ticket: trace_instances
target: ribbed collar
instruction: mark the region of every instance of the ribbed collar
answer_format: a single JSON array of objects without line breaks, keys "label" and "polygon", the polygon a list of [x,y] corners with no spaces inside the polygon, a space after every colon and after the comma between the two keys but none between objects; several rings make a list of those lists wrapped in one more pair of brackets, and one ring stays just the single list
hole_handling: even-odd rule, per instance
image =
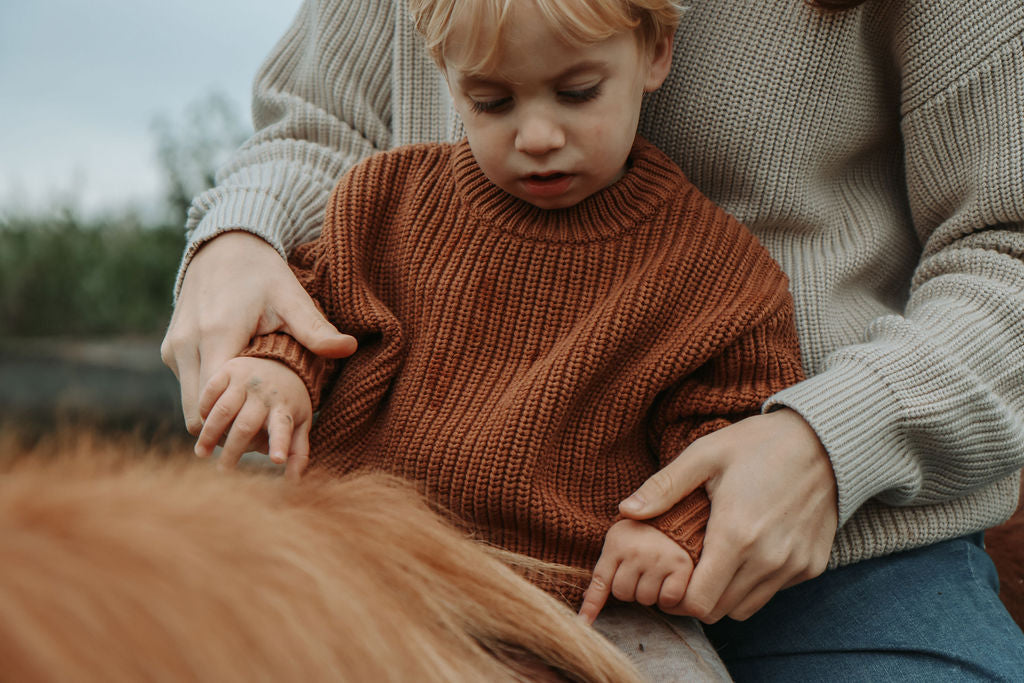
[{"label": "ribbed collar", "polygon": [[629,154],[629,166],[624,176],[615,183],[570,208],[551,210],[541,209],[507,193],[487,179],[477,163],[465,139],[455,145],[452,154],[452,167],[457,190],[475,216],[501,230],[511,232],[528,239],[555,242],[588,242],[608,239],[632,230],[636,225],[644,222],[670,198],[679,194],[685,181],[677,166],[658,149],[638,135]]}]

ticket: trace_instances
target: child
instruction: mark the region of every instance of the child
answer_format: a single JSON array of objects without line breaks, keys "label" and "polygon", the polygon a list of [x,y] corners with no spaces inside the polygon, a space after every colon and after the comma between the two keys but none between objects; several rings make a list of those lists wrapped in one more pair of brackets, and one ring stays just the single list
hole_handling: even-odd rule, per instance
[{"label": "child", "polygon": [[[268,431],[270,456],[296,477],[309,460],[328,471],[383,470],[410,479],[490,542],[540,559],[590,569],[597,565],[607,590],[589,599],[583,615],[592,621],[607,596],[668,608],[680,603],[701,546],[710,503],[701,489],[649,524],[615,519],[617,503],[694,440],[728,423],[758,412],[765,398],[802,377],[787,278],[749,231],[698,192],[667,157],[635,135],[642,97],[662,84],[670,67],[678,8],[672,1],[606,0],[419,0],[411,4],[419,28],[444,75],[468,136],[461,144],[418,144],[374,156],[349,171],[333,192],[320,239],[296,250],[292,266],[335,326],[359,337],[360,351],[342,363],[314,357],[286,334],[261,337],[211,379],[200,398],[204,424],[195,452],[206,456],[227,431],[221,462],[230,467],[258,431]],[[562,596],[579,605],[583,586],[571,586]]]}]

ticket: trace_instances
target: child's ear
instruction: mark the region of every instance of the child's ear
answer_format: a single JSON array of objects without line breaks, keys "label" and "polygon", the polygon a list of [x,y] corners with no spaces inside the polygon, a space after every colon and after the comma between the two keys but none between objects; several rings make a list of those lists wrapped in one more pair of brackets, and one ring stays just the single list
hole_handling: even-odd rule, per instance
[{"label": "child's ear", "polygon": [[648,74],[644,84],[644,92],[652,92],[660,87],[669,73],[671,67],[673,54],[673,36],[669,34],[659,39],[649,49],[649,65]]}]

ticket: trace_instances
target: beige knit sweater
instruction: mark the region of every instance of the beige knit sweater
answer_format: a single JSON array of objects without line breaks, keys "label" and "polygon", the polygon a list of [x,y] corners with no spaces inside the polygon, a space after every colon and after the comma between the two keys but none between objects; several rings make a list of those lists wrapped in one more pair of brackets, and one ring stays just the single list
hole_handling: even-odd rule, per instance
[{"label": "beige knit sweater", "polygon": [[[587,570],[594,567],[619,502],[696,438],[757,412],[767,397],[803,378],[792,303],[784,273],[751,233],[700,193],[662,152],[638,139],[623,179],[568,210],[544,211],[511,196],[486,179],[465,141],[457,145],[420,144],[373,156],[346,174],[332,196],[321,238],[296,250],[292,266],[332,323],[360,338],[357,354],[336,364],[319,359],[285,334],[258,337],[247,354],[284,361],[305,380],[319,413],[311,434],[311,466],[341,474],[364,469],[382,470],[410,479],[489,542],[512,551]],[[700,489],[654,523],[698,559],[709,509],[707,497]],[[583,585],[562,591],[571,602],[580,600]]]},{"label": "beige knit sweater", "polygon": [[[853,11],[830,15],[810,9],[802,0],[703,0],[687,11],[676,37],[673,70],[664,86],[650,97],[642,115],[641,132],[672,158],[702,191],[751,228],[789,275],[807,380],[770,398],[768,405],[788,405],[808,419],[828,450],[838,482],[840,525],[832,556],[833,566],[913,547],[994,525],[1016,507],[1017,473],[1024,459],[1024,0],[870,0]],[[263,66],[255,83],[254,117],[258,132],[221,171],[218,187],[196,199],[190,215],[191,255],[199,244],[226,229],[243,229],[261,235],[285,253],[320,231],[328,194],[346,168],[374,151],[421,140],[451,138],[458,130],[442,81],[421,47],[401,1],[310,0]]]}]

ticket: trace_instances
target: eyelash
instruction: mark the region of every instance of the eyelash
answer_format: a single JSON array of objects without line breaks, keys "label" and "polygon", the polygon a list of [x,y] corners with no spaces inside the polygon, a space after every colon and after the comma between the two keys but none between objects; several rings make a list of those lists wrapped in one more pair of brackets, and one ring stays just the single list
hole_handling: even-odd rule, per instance
[{"label": "eyelash", "polygon": [[[598,97],[601,92],[601,83],[581,90],[567,90],[557,92],[558,96],[570,104],[580,104],[588,102]],[[508,97],[489,101],[483,101],[471,100],[471,109],[476,113],[480,114],[497,113],[504,109],[512,100],[512,98]]]},{"label": "eyelash", "polygon": [[471,100],[471,107],[474,112],[479,114],[496,113],[500,111],[506,105],[511,102],[511,98],[500,98],[502,99],[487,101],[483,101]]},{"label": "eyelash", "polygon": [[584,89],[576,90],[560,91],[558,95],[574,104],[579,104],[587,102],[597,98],[601,92],[601,83],[595,85]]}]

